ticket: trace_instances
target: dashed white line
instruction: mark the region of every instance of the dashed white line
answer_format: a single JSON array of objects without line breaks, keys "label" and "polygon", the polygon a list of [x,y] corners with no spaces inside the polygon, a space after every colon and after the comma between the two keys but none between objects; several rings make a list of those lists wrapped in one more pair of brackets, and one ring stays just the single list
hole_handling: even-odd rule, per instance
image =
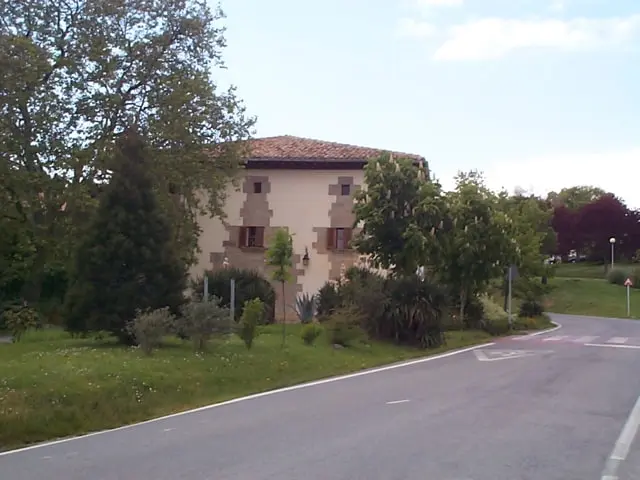
[{"label": "dashed white line", "polygon": [[605,343],[620,344],[624,344],[627,342],[628,338],[626,337],[612,337]]},{"label": "dashed white line", "polygon": [[409,399],[402,399],[404,400],[399,400],[386,402],[387,405],[392,405],[397,404],[406,403],[410,401]]},{"label": "dashed white line", "polygon": [[175,428],[166,428],[162,431],[167,432],[169,432],[175,430]]},{"label": "dashed white line", "polygon": [[617,470],[628,454],[630,447],[636,436],[640,422],[640,398],[639,396],[634,406],[606,463],[601,476],[601,480],[618,480]]},{"label": "dashed white line", "polygon": [[577,343],[591,343],[595,341],[598,337],[596,336],[581,336],[583,337],[579,337],[574,340],[573,341]]},{"label": "dashed white line", "polygon": [[567,336],[562,335],[560,336],[553,336],[542,339],[542,341],[546,342],[550,342],[561,341],[567,338]]}]

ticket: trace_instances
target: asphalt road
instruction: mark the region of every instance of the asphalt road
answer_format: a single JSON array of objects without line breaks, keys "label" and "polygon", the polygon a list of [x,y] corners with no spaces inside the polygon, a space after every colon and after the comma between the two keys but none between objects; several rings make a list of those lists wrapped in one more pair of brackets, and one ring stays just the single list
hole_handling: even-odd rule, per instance
[{"label": "asphalt road", "polygon": [[563,327],[556,331],[522,339],[504,339],[491,346],[425,362],[265,396],[101,434],[0,455],[1,480],[244,480],[573,480],[603,480],[640,478],[640,442],[631,442],[640,419],[640,407],[633,409],[640,394],[640,322],[556,316]]}]

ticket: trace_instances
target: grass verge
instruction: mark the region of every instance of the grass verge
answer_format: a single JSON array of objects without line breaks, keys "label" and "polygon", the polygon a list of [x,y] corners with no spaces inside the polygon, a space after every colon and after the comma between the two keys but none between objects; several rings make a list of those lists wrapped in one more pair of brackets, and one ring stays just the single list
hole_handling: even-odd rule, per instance
[{"label": "grass verge", "polygon": [[281,350],[281,326],[265,327],[251,350],[247,351],[239,339],[215,342],[207,354],[195,355],[188,344],[175,339],[149,357],[145,357],[136,349],[126,349],[107,341],[69,338],[63,331],[51,330],[28,333],[18,344],[0,345],[0,450],[36,442],[110,428],[241,396],[408,359],[440,353],[490,340],[488,333],[474,331],[447,332],[447,346],[427,351],[373,342],[343,349],[333,349],[322,336],[314,346],[305,346],[300,338],[300,325],[288,326],[287,346]]},{"label": "grass verge", "polygon": [[[626,318],[626,287],[610,284],[605,280],[599,279],[555,278],[550,281],[553,291],[547,296],[546,305],[547,310],[555,313],[620,318]],[[630,289],[631,318],[640,318],[640,289]]]}]

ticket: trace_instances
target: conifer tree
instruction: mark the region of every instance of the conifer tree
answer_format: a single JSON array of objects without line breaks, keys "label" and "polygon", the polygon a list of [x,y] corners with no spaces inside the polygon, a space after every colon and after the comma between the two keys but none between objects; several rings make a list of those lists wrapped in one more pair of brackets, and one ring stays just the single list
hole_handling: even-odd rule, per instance
[{"label": "conifer tree", "polygon": [[171,241],[171,226],[163,215],[154,193],[149,167],[148,153],[142,139],[135,129],[131,128],[118,138],[111,167],[112,176],[101,197],[98,208],[85,237],[80,241],[75,260],[74,281],[67,297],[66,308],[67,327],[71,332],[108,331],[117,336],[123,343],[132,344],[135,340],[125,327],[134,317],[137,309],[154,309],[167,306],[176,313],[184,300],[183,293],[186,287],[186,266],[181,260]]}]

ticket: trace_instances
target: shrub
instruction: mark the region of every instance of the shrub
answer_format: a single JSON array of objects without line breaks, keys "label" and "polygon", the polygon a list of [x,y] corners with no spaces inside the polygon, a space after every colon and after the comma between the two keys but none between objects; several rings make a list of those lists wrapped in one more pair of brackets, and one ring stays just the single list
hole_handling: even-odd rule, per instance
[{"label": "shrub", "polygon": [[361,313],[352,305],[347,307],[341,307],[334,311],[326,322],[326,327],[327,337],[330,344],[348,347],[352,345],[357,339],[361,337],[363,333],[360,326],[362,319]]},{"label": "shrub", "polygon": [[507,333],[510,328],[508,314],[501,306],[497,304],[487,295],[481,295],[479,299],[483,309],[484,324],[484,328],[490,335],[499,335]]},{"label": "shrub", "polygon": [[263,322],[264,312],[265,312],[264,303],[258,298],[256,298],[245,302],[240,322],[238,333],[240,337],[246,345],[247,349],[251,349],[254,340],[258,333],[258,326]]},{"label": "shrub", "polygon": [[415,276],[388,279],[385,283],[385,289],[388,293],[386,315],[377,321],[382,323],[375,326],[376,330],[382,338],[419,346],[423,348],[436,347],[445,343],[442,321],[447,309],[447,297],[445,291],[438,285],[434,284]]},{"label": "shrub", "polygon": [[304,343],[309,346],[314,344],[316,340],[321,334],[323,330],[321,325],[312,322],[312,323],[305,324],[302,328],[301,333],[301,337]]},{"label": "shrub", "polygon": [[332,281],[327,281],[318,292],[317,296],[316,311],[319,321],[323,321],[327,319],[343,304],[343,300],[340,294],[340,284]]},{"label": "shrub", "polygon": [[316,296],[305,293],[296,298],[294,309],[301,323],[306,324],[312,321],[316,311]]},{"label": "shrub", "polygon": [[372,335],[377,336],[378,334],[377,328],[383,321],[388,312],[389,300],[389,296],[386,290],[386,279],[378,274],[362,268],[352,267],[345,274],[345,281],[339,285],[340,296],[343,300],[344,304],[354,305],[360,312],[365,320],[365,325]]},{"label": "shrub", "polygon": [[629,272],[625,269],[617,267],[612,268],[614,269],[609,270],[607,277],[607,281],[612,284],[620,285],[624,285],[625,281],[629,276]]},{"label": "shrub", "polygon": [[541,316],[544,312],[544,308],[542,302],[535,300],[532,299],[528,300],[524,300],[521,304],[519,310],[519,317],[527,317],[531,318]]},{"label": "shrub", "polygon": [[175,323],[175,319],[168,307],[162,308],[145,312],[138,311],[136,317],[127,326],[129,332],[134,338],[142,350],[146,354],[150,354],[154,349],[159,347],[164,336],[171,332]]},{"label": "shrub", "polygon": [[25,306],[14,306],[4,311],[2,315],[4,324],[11,334],[14,342],[20,341],[22,335],[29,330],[38,328],[40,324],[38,312],[32,308]]},{"label": "shrub", "polygon": [[[221,306],[229,308],[231,304],[230,291],[231,278],[235,279],[235,309],[234,316],[236,321],[240,320],[246,302],[255,298],[259,298],[263,302],[265,311],[264,322],[270,324],[275,322],[275,311],[276,293],[272,284],[259,272],[255,270],[231,267],[214,271],[208,271],[204,274],[208,275],[209,287],[209,294],[218,298]],[[201,297],[204,289],[204,278],[199,278],[191,283],[192,290]]]},{"label": "shrub", "polygon": [[182,318],[179,326],[179,330],[185,337],[190,338],[193,342],[195,350],[199,352],[205,351],[208,342],[213,336],[231,332],[230,317],[230,313],[229,309],[220,305],[220,298],[214,297],[208,301],[196,301],[186,304],[182,309]]},{"label": "shrub", "polygon": [[640,289],[640,268],[635,267],[630,273],[629,278],[632,280],[633,284],[633,288]]}]

